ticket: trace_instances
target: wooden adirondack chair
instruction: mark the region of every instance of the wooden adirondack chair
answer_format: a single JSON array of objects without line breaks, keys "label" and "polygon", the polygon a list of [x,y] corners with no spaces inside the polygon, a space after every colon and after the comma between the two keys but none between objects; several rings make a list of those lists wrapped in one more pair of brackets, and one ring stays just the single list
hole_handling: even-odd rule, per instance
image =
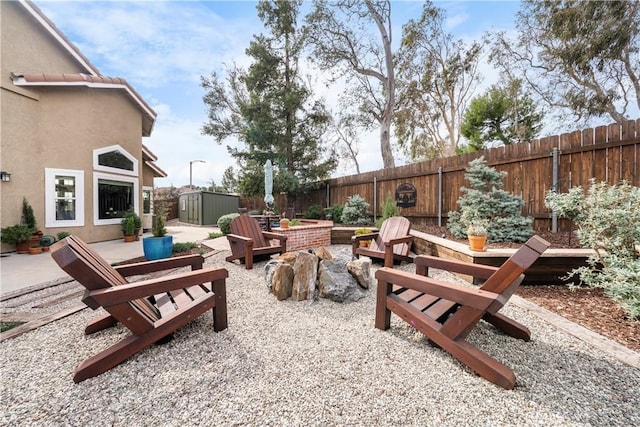
[{"label": "wooden adirondack chair", "polygon": [[[131,331],[131,335],[83,362],[75,370],[74,379],[76,383],[103,373],[121,363],[139,351],[157,342],[165,340],[175,331],[210,309],[213,311],[215,332],[227,329],[227,314],[225,280],[228,276],[227,269],[202,269],[203,258],[197,255],[112,267],[103,258],[77,237],[70,236],[52,246],[51,255],[61,268],[86,288],[83,302],[92,309],[103,307],[107,313],[89,321],[85,329],[87,335],[114,325],[119,321]],[[132,283],[128,283],[125,277],[182,267],[191,265],[192,271]]]},{"label": "wooden adirondack chair", "polygon": [[[286,244],[287,236],[283,234],[263,231],[255,219],[247,215],[240,215],[232,220],[230,227],[231,233],[227,235],[232,254],[225,259],[230,262],[237,259],[245,263],[246,269],[252,269],[254,256],[286,252]],[[278,244],[273,244],[276,240]]]},{"label": "wooden adirondack chair", "polygon": [[[375,273],[378,280],[375,327],[382,330],[389,329],[391,312],[395,313],[426,336],[431,342],[440,347],[486,379],[506,389],[513,388],[516,380],[513,371],[506,366],[466,341],[466,337],[482,318],[512,337],[529,341],[530,333],[526,327],[498,312],[510,298],[524,278],[523,272],[534,263],[550,244],[535,235],[499,268],[420,255],[415,258],[416,274],[385,268],[380,269]],[[451,271],[486,279],[482,287],[477,289],[446,283],[427,277],[429,267]]]},{"label": "wooden adirondack chair", "polygon": [[[409,235],[411,224],[407,218],[397,216],[386,219],[383,223],[379,232],[354,236],[352,238],[352,252],[354,257],[361,255],[384,260],[384,267],[392,267],[394,260],[412,262],[415,255],[410,252],[411,247],[413,240],[413,236]],[[363,240],[371,240],[370,247],[359,247],[359,242]]]}]

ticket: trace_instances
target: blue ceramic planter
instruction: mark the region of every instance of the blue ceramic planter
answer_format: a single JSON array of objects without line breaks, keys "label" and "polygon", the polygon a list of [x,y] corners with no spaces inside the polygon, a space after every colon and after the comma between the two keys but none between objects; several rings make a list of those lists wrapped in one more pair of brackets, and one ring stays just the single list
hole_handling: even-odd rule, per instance
[{"label": "blue ceramic planter", "polygon": [[171,257],[173,246],[173,236],[165,236],[161,237],[143,237],[143,249],[145,258],[149,261],[167,258]]}]

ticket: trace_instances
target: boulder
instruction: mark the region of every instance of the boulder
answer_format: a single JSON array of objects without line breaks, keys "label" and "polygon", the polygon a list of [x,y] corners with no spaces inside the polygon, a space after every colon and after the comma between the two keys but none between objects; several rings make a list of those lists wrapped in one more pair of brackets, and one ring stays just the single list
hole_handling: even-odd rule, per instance
[{"label": "boulder", "polygon": [[[347,270],[346,263],[333,259],[335,260],[324,260],[320,262],[318,288],[320,297],[329,299],[336,302],[352,302],[363,298],[365,294],[356,281]],[[349,258],[352,256],[349,253]]]},{"label": "boulder", "polygon": [[316,287],[318,264],[318,257],[311,253],[300,251],[293,266],[293,275],[294,273],[292,292],[291,296],[293,300],[298,301],[309,299],[313,299]]},{"label": "boulder", "polygon": [[325,247],[320,247],[316,249],[315,248],[314,254],[321,260],[331,260],[333,257]]},{"label": "boulder", "polygon": [[297,256],[297,252],[286,252],[276,257],[276,260],[280,260],[292,265],[294,264]]},{"label": "boulder", "polygon": [[373,280],[373,277],[371,273],[371,269],[372,261],[370,258],[361,256],[360,258],[348,262],[346,265],[348,272],[355,278],[357,282],[361,287],[365,289],[369,289]]},{"label": "boulder", "polygon": [[272,291],[272,279],[274,272],[275,267],[280,264],[284,262],[284,261],[277,259],[273,259],[268,261],[264,268],[265,274],[265,281],[268,289]]},{"label": "boulder", "polygon": [[290,297],[292,293],[292,289],[294,272],[292,266],[285,262],[279,262],[274,268],[271,280],[272,286],[272,291],[278,300],[282,301]]}]

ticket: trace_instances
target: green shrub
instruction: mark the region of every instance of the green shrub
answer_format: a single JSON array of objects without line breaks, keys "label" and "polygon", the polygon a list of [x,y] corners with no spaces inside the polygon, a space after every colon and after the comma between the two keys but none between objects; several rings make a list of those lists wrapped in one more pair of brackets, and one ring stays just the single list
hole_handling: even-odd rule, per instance
[{"label": "green shrub", "polygon": [[224,233],[218,232],[212,232],[208,234],[208,238],[211,239],[213,239],[224,236]]},{"label": "green shrub", "polygon": [[399,215],[399,209],[397,206],[395,201],[392,196],[390,192],[388,192],[384,202],[381,205],[381,212],[382,216],[375,222],[375,226],[380,229],[383,222],[387,219]]},{"label": "green shrub", "polygon": [[345,205],[339,204],[338,205],[334,205],[324,209],[325,213],[325,218],[336,222],[340,222],[342,217],[344,206]]},{"label": "green shrub", "polygon": [[156,219],[152,229],[152,233],[154,237],[163,237],[167,234],[166,223],[166,216],[167,212],[164,203],[156,204],[155,213],[156,211]]},{"label": "green shrub", "polygon": [[27,225],[31,229],[35,232],[37,228],[37,224],[32,206],[30,205],[25,197],[23,197],[22,209],[23,223]]},{"label": "green shrub", "polygon": [[521,209],[524,204],[522,199],[503,190],[503,179],[506,174],[486,165],[485,159],[481,157],[470,162],[465,175],[471,185],[470,189],[462,186],[461,191],[462,195],[458,200],[459,211],[449,212],[448,227],[452,234],[458,238],[465,238],[470,225],[480,222],[487,225],[487,240],[494,242],[524,242],[533,235],[532,218],[522,216]]},{"label": "green shrub", "polygon": [[69,236],[70,234],[69,232],[63,231],[62,232],[58,232],[56,236],[58,240],[59,241]]},{"label": "green shrub", "polygon": [[34,230],[26,225],[20,224],[7,227],[1,229],[0,234],[0,239],[3,243],[8,244],[14,244],[21,243],[29,241],[32,235]]},{"label": "green shrub", "polygon": [[603,288],[606,294],[615,301],[635,320],[640,320],[640,255],[636,247],[640,244],[640,188],[632,186],[625,182],[617,186],[611,186],[604,182],[597,183],[593,179],[586,193],[581,187],[574,187],[564,194],[548,193],[546,197],[546,205],[560,216],[572,219],[578,226],[577,234],[582,246],[595,250],[588,260],[588,266],[578,268],[572,271],[569,277],[577,276],[586,284],[591,287]]},{"label": "green shrub", "polygon": [[237,213],[232,213],[221,216],[218,220],[217,224],[224,236],[230,233],[230,224],[232,220],[241,215]]},{"label": "green shrub", "polygon": [[179,242],[173,244],[173,250],[172,248],[173,253],[179,253],[188,251],[199,246],[198,243],[194,242]]},{"label": "green shrub", "polygon": [[304,215],[305,218],[310,219],[320,219],[322,216],[322,208],[318,205],[311,205],[307,210]]},{"label": "green shrub", "polygon": [[357,194],[350,197],[344,207],[341,219],[343,224],[358,225],[369,225],[369,204],[359,195]]}]

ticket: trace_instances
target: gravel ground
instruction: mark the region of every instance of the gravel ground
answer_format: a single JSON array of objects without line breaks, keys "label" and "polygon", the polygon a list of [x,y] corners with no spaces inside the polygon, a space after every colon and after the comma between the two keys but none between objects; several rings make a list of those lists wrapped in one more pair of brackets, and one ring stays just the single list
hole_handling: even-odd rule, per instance
[{"label": "gravel ground", "polygon": [[[412,425],[561,426],[610,425],[621,426],[640,425],[640,370],[622,364],[512,304],[502,310],[532,329],[532,341],[527,343],[507,337],[482,321],[468,339],[512,368],[518,380],[515,390],[506,391],[486,381],[444,352],[429,345],[422,336],[393,314],[390,331],[374,329],[375,286],[357,303],[339,304],[326,300],[299,302],[289,301],[279,302],[267,292],[262,273],[263,261],[248,272],[241,266],[224,262],[225,251],[207,258],[207,266],[225,266],[231,275],[227,282],[229,329],[214,334],[211,315],[206,314],[177,332],[170,343],[147,348],[107,373],[75,385],[72,380],[73,369],[84,360],[129,334],[121,325],[89,336],[82,335],[85,321],[96,314],[88,309],[0,344],[2,396],[0,425],[182,426],[203,425]],[[440,273],[441,278],[453,280],[447,273]]]}]

